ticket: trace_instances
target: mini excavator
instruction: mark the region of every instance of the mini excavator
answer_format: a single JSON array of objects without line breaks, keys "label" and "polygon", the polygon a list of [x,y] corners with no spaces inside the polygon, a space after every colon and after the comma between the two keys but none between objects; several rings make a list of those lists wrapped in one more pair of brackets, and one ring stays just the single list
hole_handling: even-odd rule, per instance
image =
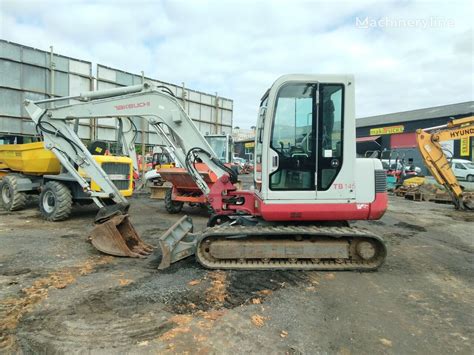
[{"label": "mini excavator", "polygon": [[[386,176],[379,159],[356,158],[354,79],[352,75],[285,75],[277,79],[261,99],[255,142],[254,190],[238,190],[234,184],[237,179],[236,173],[222,163],[169,88],[145,83],[134,86],[85,93],[72,97],[25,102],[25,108],[43,136],[46,148],[53,152],[100,208],[90,240],[97,249],[112,255],[139,257],[150,254],[153,248],[140,238],[129,220],[128,211],[129,204],[110,179],[93,159],[68,122],[75,119],[116,118],[126,121],[132,117],[142,117],[166,144],[167,148],[186,169],[206,197],[214,212],[203,231],[194,232],[191,217],[184,216],[159,238],[162,260],[159,268],[165,268],[174,262],[194,254],[198,262],[207,268],[220,269],[376,270],[386,258],[386,246],[381,238],[361,228],[348,225],[351,220],[376,220],[381,218],[387,209]],[[218,179],[209,187],[196,169],[196,163],[205,163]],[[96,192],[76,171],[82,168],[102,190]],[[47,108],[41,104],[72,98],[75,103]],[[122,137],[124,146],[130,147],[134,144],[127,139],[134,135],[127,130],[128,134]]]}]

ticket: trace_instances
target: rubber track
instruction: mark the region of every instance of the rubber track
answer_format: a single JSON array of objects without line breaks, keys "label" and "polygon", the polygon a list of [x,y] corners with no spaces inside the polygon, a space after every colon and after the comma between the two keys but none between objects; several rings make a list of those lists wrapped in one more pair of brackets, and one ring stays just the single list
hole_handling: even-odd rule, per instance
[{"label": "rubber track", "polygon": [[[71,192],[68,187],[63,184],[59,182],[53,181],[49,181],[45,186],[45,188],[49,186],[56,196],[57,210],[50,216],[45,215],[47,214],[42,213],[44,218],[49,221],[60,221],[64,220],[68,218],[71,212],[72,208],[72,197]],[[40,196],[40,205],[42,202],[42,196]],[[39,209],[43,212],[42,208]]]},{"label": "rubber track", "polygon": [[[379,237],[363,229],[354,227],[331,227],[309,226],[234,226],[224,225],[217,227],[209,228],[203,232],[202,236],[198,242],[196,253],[196,258],[204,267],[212,269],[268,270],[331,270],[335,271],[350,270],[368,271],[375,270],[383,264],[386,256],[386,247],[384,241]],[[318,262],[307,259],[299,259],[295,262],[283,259],[272,260],[268,262],[257,259],[251,259],[240,261],[234,259],[230,260],[209,260],[203,252],[203,242],[207,239],[226,238],[239,236],[244,235],[258,237],[285,237],[296,235],[311,237],[332,238],[353,241],[359,239],[369,239],[376,244],[377,253],[375,257],[368,261],[363,260],[353,256],[348,259],[325,259]]]}]

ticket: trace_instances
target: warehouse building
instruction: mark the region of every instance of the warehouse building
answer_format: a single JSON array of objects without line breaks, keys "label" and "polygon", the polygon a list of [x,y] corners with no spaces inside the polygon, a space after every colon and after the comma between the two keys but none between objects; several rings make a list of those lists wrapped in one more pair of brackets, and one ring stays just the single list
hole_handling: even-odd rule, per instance
[{"label": "warehouse building", "polygon": [[[453,118],[458,118],[467,117],[473,115],[474,101],[460,103],[382,115],[360,118],[356,120],[357,152],[359,156],[369,156],[375,151],[386,151],[383,157],[388,159],[389,153],[394,158],[413,159],[414,165],[421,167],[426,174],[428,170],[424,167],[421,156],[416,146],[416,130],[420,128],[428,128],[443,125]],[[460,158],[474,161],[474,139],[466,138],[462,140],[444,142],[443,145],[445,151],[454,158]]]},{"label": "warehouse building", "polygon": [[[185,110],[192,119],[202,134],[232,134],[233,101],[219,96],[190,89],[183,84],[177,85],[146,77],[143,73],[139,75],[112,68],[98,63],[93,73],[93,66],[91,62],[54,53],[53,48],[49,52],[0,39],[0,143],[27,143],[37,135],[34,124],[28,116],[23,106],[24,99],[37,100],[65,96],[73,96],[85,91],[101,90],[149,82],[168,87],[181,102]],[[78,126],[78,135],[86,143],[96,140],[111,142],[116,141],[117,131],[117,123],[115,119],[102,119],[100,120],[82,120]],[[142,140],[149,152],[153,146],[161,144],[156,133],[139,118],[133,118],[138,129],[136,143],[141,146]],[[57,105],[64,105],[68,101],[61,101]]]}]

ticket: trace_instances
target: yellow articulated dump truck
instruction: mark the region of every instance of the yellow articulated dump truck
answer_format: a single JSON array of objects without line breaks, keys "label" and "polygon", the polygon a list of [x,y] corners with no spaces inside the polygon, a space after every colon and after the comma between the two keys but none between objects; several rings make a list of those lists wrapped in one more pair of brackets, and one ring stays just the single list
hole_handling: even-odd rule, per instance
[{"label": "yellow articulated dump truck", "polygon": [[[73,202],[82,205],[93,203],[91,195],[80,186],[74,177],[63,168],[54,153],[44,148],[44,142],[34,142],[36,143],[0,145],[0,197],[3,208],[9,211],[21,210],[25,207],[28,195],[39,195],[39,208],[44,219],[51,221],[59,221],[67,219],[71,213]],[[133,169],[132,158],[106,155],[93,155],[94,160],[100,165],[114,185],[119,189],[121,194],[125,197],[131,196],[133,192]],[[93,182],[79,166],[78,172],[82,177],[90,181],[92,191],[100,191],[98,185]]]}]

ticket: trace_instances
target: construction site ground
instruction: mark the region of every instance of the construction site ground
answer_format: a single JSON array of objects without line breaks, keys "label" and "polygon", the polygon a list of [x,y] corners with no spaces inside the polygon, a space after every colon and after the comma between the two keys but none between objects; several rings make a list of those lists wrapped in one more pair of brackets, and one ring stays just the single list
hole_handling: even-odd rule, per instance
[{"label": "construction site ground", "polygon": [[[356,223],[382,236],[388,245],[388,256],[385,263],[377,272],[219,271],[205,270],[190,257],[163,271],[158,271],[159,252],[146,259],[122,258],[102,255],[86,241],[97,209],[92,206],[77,207],[68,221],[56,223],[42,220],[33,199],[26,210],[13,213],[0,211],[0,351],[22,351],[26,353],[82,352],[209,353],[332,353],[345,354],[394,353],[471,354],[474,328],[473,308],[474,292],[474,214],[454,210],[451,205],[409,201],[398,197],[391,197],[389,210],[381,220]],[[144,240],[156,246],[159,236],[182,215],[167,215],[163,202],[141,195],[131,199],[130,218]],[[192,216],[197,231],[205,226],[207,215],[204,209],[185,207],[183,212]]]}]

